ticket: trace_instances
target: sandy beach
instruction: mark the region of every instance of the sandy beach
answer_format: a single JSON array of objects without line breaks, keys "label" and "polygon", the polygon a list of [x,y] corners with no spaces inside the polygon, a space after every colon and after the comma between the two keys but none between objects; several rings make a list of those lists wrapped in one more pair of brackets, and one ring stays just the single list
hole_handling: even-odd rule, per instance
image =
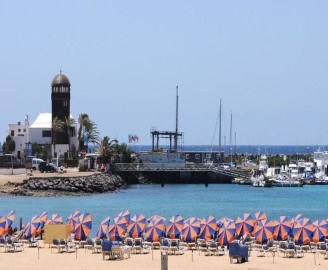
[{"label": "sandy beach", "polygon": [[[1,248],[0,255],[1,265],[8,269],[133,269],[137,270],[146,269],[161,269],[161,256],[159,250],[154,250],[154,253],[144,254],[132,254],[130,258],[125,258],[122,260],[108,260],[108,255],[104,261],[101,254],[92,253],[83,249],[78,249],[77,258],[75,253],[58,253],[54,249],[52,254],[50,249],[41,245],[38,259],[38,248],[26,247],[24,251],[13,253],[5,253]],[[218,256],[206,256],[195,251],[194,250],[193,257],[191,251],[185,251],[184,255],[168,255],[168,269],[249,269],[328,269],[328,260],[324,260],[322,255],[318,258],[318,254],[305,253],[304,258],[284,258],[276,255],[273,262],[273,257],[267,254],[267,257],[256,257],[256,253],[251,254],[249,261],[241,264],[237,264],[235,259],[232,265],[228,255]],[[316,266],[315,263],[314,256],[316,256]]]}]

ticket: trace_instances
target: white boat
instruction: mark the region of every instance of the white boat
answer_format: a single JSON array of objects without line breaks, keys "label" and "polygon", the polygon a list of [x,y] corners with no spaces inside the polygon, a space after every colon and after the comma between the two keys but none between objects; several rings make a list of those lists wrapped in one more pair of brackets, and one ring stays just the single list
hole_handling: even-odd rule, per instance
[{"label": "white boat", "polygon": [[263,171],[259,171],[261,170],[257,171],[253,171],[252,173],[251,180],[250,178],[251,182],[251,183],[253,187],[265,187],[266,185],[265,178],[263,174]]},{"label": "white boat", "polygon": [[303,184],[300,180],[291,178],[291,177],[286,174],[280,174],[275,177],[270,179],[272,181],[272,185],[276,187],[302,187],[303,185]]}]

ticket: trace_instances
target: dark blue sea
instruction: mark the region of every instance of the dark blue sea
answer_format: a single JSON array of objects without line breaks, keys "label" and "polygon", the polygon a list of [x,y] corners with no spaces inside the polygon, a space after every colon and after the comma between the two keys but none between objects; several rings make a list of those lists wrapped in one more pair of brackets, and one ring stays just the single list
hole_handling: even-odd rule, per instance
[{"label": "dark blue sea", "polygon": [[[230,150],[234,154],[265,154],[270,155],[283,154],[287,155],[298,154],[311,154],[319,149],[322,150],[328,150],[328,146],[316,145],[256,145],[231,145],[233,146],[222,145],[220,150],[230,154]],[[216,145],[184,145],[179,147],[179,151],[219,151],[219,147]],[[140,151],[150,151],[152,146],[146,145],[130,144],[129,147],[132,150],[137,152]],[[170,147],[166,145],[160,147],[164,149],[168,149]]]}]

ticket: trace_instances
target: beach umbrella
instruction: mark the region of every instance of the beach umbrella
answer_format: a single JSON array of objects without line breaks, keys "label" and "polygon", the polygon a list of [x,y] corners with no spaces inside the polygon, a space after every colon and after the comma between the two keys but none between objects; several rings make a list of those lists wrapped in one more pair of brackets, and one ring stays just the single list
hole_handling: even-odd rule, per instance
[{"label": "beach umbrella", "polygon": [[63,223],[63,219],[60,215],[56,214],[52,214],[52,216],[50,220],[49,218],[46,222],[46,224],[61,224]]},{"label": "beach umbrella", "polygon": [[254,228],[253,233],[257,243],[262,244],[267,243],[268,240],[272,238],[273,238],[273,232],[278,222],[272,221],[270,221],[266,219],[261,219],[263,220],[259,220]]},{"label": "beach umbrella", "polygon": [[6,221],[6,217],[0,215],[0,235],[1,237],[4,233],[5,235]]},{"label": "beach umbrella", "polygon": [[145,229],[145,236],[147,240],[147,241],[154,242],[159,242],[160,238],[163,237],[165,228],[164,220],[160,218],[155,218],[151,220],[150,220]]},{"label": "beach umbrella", "polygon": [[9,229],[12,225],[12,224],[15,219],[15,210],[13,210],[4,218],[6,219],[5,232],[6,233],[8,233]]},{"label": "beach umbrella", "polygon": [[44,226],[46,223],[48,219],[48,214],[45,210],[39,217],[40,221],[40,223],[39,227],[37,231],[37,234],[40,234],[42,229],[44,228]]},{"label": "beach umbrella", "polygon": [[88,213],[84,213],[80,215],[77,220],[74,224],[74,228],[73,232],[75,236],[75,239],[80,240],[85,240],[89,235],[91,231],[92,225],[92,215]]},{"label": "beach umbrella", "polygon": [[121,216],[121,217],[118,216],[114,218],[114,224],[110,225],[109,224],[109,229],[108,233],[110,240],[115,241],[121,241],[127,230],[126,218]]},{"label": "beach umbrella", "polygon": [[313,221],[313,232],[312,241],[315,242],[324,242],[326,237],[328,236],[328,224],[326,220],[323,220],[319,222],[317,219],[314,223]]},{"label": "beach umbrella", "polygon": [[234,237],[236,230],[235,222],[232,220],[226,220],[228,221],[224,221],[222,227],[219,229],[218,234],[218,243],[220,246],[225,245],[227,245],[234,240]]},{"label": "beach umbrella", "polygon": [[78,218],[81,214],[82,213],[78,210],[77,210],[72,214],[70,214],[68,218],[66,223],[70,225],[71,231],[72,232],[73,232],[76,221],[77,223]]},{"label": "beach umbrella", "polygon": [[166,228],[166,234],[168,237],[172,239],[179,238],[180,235],[184,224],[184,220],[182,216],[180,215],[174,215],[169,221],[169,223]]},{"label": "beach umbrella", "polygon": [[152,221],[150,220],[158,219],[162,219],[164,222],[166,219],[164,217],[156,214],[147,219],[148,222]]},{"label": "beach umbrella", "polygon": [[253,230],[255,222],[253,216],[247,213],[243,213],[245,214],[241,217],[238,217],[236,221],[235,220],[236,228],[236,233],[240,236],[248,233],[250,234]]},{"label": "beach umbrella", "polygon": [[128,225],[127,230],[130,236],[134,238],[141,237],[141,236],[145,229],[146,225],[146,219],[142,214],[137,217],[137,215],[134,215],[130,220],[130,224]]},{"label": "beach umbrella", "polygon": [[210,240],[217,231],[217,224],[216,220],[213,216],[209,216],[206,220],[206,218],[201,219],[200,226],[200,230],[199,237],[206,240]]},{"label": "beach umbrella", "polygon": [[108,215],[101,223],[98,228],[97,235],[97,239],[102,239],[107,237],[108,228],[109,228],[110,217]]},{"label": "beach umbrella", "polygon": [[263,211],[259,211],[254,214],[254,215],[256,223],[261,220],[263,220],[267,219],[267,217],[266,213],[262,212]]},{"label": "beach umbrella", "polygon": [[194,242],[198,235],[200,231],[200,219],[193,217],[191,217],[184,221],[184,224],[181,233],[182,240],[186,242]]},{"label": "beach umbrella", "polygon": [[292,225],[294,226],[295,223],[303,218],[303,214],[299,213],[298,213],[295,218],[292,219]]},{"label": "beach umbrella", "polygon": [[302,218],[295,223],[292,230],[296,245],[304,245],[309,244],[310,241],[312,237],[314,227],[310,219],[306,218]]},{"label": "beach umbrella", "polygon": [[35,236],[37,234],[39,226],[40,226],[40,217],[38,216],[34,216],[29,223],[25,226],[24,230],[24,234],[26,238],[30,238]]},{"label": "beach umbrella", "polygon": [[290,220],[285,216],[280,216],[279,221],[277,221],[277,225],[274,230],[273,234],[275,239],[279,241],[286,240],[288,239],[288,235],[289,235],[292,229],[292,221]]},{"label": "beach umbrella", "polygon": [[120,218],[124,218],[126,222],[126,226],[128,226],[130,221],[130,214],[129,210],[126,210],[121,212],[118,214],[119,219]]}]

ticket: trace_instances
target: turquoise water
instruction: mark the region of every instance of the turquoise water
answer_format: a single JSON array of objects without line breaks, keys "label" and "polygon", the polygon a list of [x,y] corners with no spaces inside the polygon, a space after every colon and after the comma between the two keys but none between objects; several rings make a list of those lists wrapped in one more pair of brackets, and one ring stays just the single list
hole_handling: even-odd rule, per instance
[{"label": "turquoise water", "polygon": [[16,209],[16,220],[13,226],[19,226],[19,217],[23,217],[23,223],[27,223],[35,215],[47,210],[49,214],[58,213],[66,219],[68,215],[77,209],[83,212],[93,213],[93,220],[92,237],[95,236],[99,224],[108,214],[113,219],[121,210],[129,209],[131,214],[144,214],[147,218],[154,214],[162,215],[168,219],[175,214],[179,214],[186,218],[191,216],[202,217],[213,215],[218,219],[223,217],[236,218],[245,212],[254,213],[260,210],[266,212],[270,219],[277,219],[281,215],[292,217],[300,213],[314,220],[328,218],[328,186],[306,186],[299,188],[253,188],[252,186],[228,184],[214,184],[207,187],[203,185],[166,185],[162,187],[158,185],[134,185],[125,190],[114,193],[101,194],[84,197],[61,197],[57,198],[0,196],[0,215],[6,215],[11,209]]}]

